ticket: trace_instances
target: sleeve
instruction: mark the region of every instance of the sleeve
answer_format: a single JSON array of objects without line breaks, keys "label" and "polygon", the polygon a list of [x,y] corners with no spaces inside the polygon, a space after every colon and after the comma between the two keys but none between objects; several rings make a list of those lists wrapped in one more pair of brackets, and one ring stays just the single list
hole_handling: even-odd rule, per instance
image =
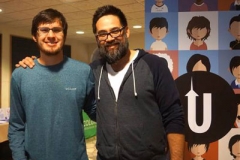
[{"label": "sleeve", "polygon": [[87,91],[86,102],[84,108],[84,110],[87,114],[91,120],[96,121],[96,108],[95,91],[95,82],[93,73],[91,69],[90,68],[89,76],[87,82]]},{"label": "sleeve", "polygon": [[161,59],[155,67],[154,72],[154,81],[156,96],[157,101],[163,119],[163,123],[167,134],[170,133],[177,133],[184,134],[184,117],[183,108],[181,104],[179,94],[174,80],[169,69],[168,68],[167,62],[165,59],[161,58]]},{"label": "sleeve", "polygon": [[155,12],[154,6],[155,6],[154,4],[151,8],[151,12]]},{"label": "sleeve", "polygon": [[166,4],[165,7],[166,5],[166,12],[168,12],[168,8]]},{"label": "sleeve", "polygon": [[24,145],[25,141],[24,134],[25,136],[25,112],[22,105],[21,97],[19,88],[14,78],[12,78],[11,81],[10,100],[10,109],[9,128],[8,136],[9,140],[9,145],[12,152],[12,156],[14,160],[27,160],[25,154],[25,149]]}]

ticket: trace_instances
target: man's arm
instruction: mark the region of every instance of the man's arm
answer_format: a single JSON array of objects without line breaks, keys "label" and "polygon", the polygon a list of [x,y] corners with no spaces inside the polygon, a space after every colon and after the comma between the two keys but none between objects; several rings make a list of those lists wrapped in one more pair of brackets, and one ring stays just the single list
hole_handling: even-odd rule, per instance
[{"label": "man's arm", "polygon": [[35,64],[34,61],[34,59],[38,58],[36,56],[33,56],[29,57],[25,57],[21,62],[20,60],[18,64],[14,64],[16,65],[14,66],[18,68],[19,67],[27,68],[25,67],[33,68]]},{"label": "man's arm", "polygon": [[[156,71],[158,76],[158,82],[155,88],[156,88],[156,93],[157,101],[159,105],[159,108],[163,118],[163,122],[167,136],[167,138],[169,146],[171,160],[183,160],[184,150],[184,145],[185,141],[184,130],[185,125],[183,108],[181,104],[178,91],[172,76],[168,68],[167,61],[161,58],[162,60],[158,63],[159,67]],[[162,70],[158,69],[161,68]]]},{"label": "man's arm", "polygon": [[9,128],[8,137],[9,141],[9,145],[11,149],[12,153],[12,156],[14,160],[26,160],[24,142],[25,144],[25,114],[21,101],[21,97],[19,88],[14,78],[12,78],[11,81],[11,87],[10,106],[10,111]]},{"label": "man's arm", "polygon": [[85,113],[87,113],[87,114],[91,120],[96,121],[96,108],[95,91],[95,82],[93,73],[91,69],[90,69],[87,85],[87,93],[88,91],[86,98],[86,102],[84,108]]},{"label": "man's arm", "polygon": [[185,136],[182,134],[173,133],[169,133],[167,136],[169,145],[170,155],[170,159],[173,160],[183,160],[184,150]]}]

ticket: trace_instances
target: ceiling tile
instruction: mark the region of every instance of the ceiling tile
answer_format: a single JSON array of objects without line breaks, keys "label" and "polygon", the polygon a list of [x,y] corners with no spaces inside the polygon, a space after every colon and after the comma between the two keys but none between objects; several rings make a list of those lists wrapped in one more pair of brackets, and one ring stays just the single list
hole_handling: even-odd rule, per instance
[{"label": "ceiling tile", "polygon": [[[68,33],[68,39],[76,39],[83,42],[88,43],[95,43],[95,39],[92,30],[92,17],[94,13],[97,8],[103,5],[112,4],[120,8],[125,14],[128,20],[129,26],[132,34],[144,32],[144,0],[0,0],[0,8],[4,10],[0,15],[0,22],[1,26],[5,25],[11,27],[16,28],[20,31],[30,32],[32,18],[40,11],[49,8],[53,8],[58,10],[63,13],[67,20],[69,26]],[[143,25],[143,28],[139,29],[132,29],[132,25],[139,25]],[[77,35],[76,32],[77,30],[81,30],[86,33],[82,35]]]}]

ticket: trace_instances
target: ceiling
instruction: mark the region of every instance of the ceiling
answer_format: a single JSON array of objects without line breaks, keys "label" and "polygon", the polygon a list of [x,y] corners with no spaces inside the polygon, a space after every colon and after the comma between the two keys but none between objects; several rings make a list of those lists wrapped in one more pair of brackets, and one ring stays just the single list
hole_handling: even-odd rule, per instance
[{"label": "ceiling", "polygon": [[[95,43],[94,36],[93,37],[91,22],[92,24],[92,17],[94,13],[97,8],[103,5],[111,4],[121,9],[125,14],[128,20],[128,24],[131,30],[131,34],[142,33],[144,32],[144,9],[145,1],[143,0],[0,0],[0,9],[4,10],[0,14],[0,25],[9,27],[14,28],[19,30],[19,32],[24,31],[29,31],[29,35],[30,33],[31,23],[34,16],[40,11],[49,8],[53,8],[63,13],[67,20],[69,26],[68,31],[68,39],[76,39],[81,41],[84,43]],[[142,25],[143,27],[140,29],[133,29],[132,26],[134,25]],[[82,35],[76,34],[76,31],[80,31],[78,30],[86,32]]]}]

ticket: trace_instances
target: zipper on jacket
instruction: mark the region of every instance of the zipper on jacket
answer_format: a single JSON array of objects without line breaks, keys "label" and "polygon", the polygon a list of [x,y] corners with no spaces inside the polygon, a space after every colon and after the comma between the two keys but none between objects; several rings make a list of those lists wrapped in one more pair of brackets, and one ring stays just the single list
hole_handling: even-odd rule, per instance
[{"label": "zipper on jacket", "polygon": [[116,156],[117,160],[120,160],[119,151],[119,141],[120,143],[119,136],[119,132],[118,117],[118,110],[117,99],[115,102],[115,109],[113,110],[115,110],[116,124]]}]

